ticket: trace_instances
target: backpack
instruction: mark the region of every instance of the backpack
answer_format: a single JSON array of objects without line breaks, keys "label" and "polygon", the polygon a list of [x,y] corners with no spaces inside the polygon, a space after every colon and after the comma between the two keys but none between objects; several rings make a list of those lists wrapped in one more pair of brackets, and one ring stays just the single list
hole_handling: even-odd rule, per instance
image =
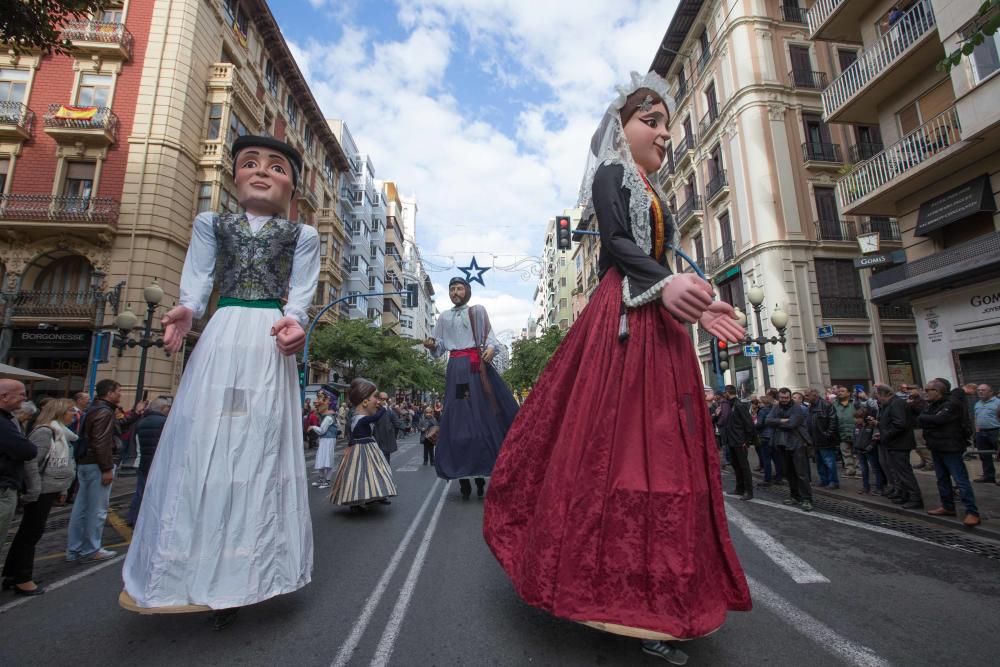
[{"label": "backpack", "polygon": [[100,410],[112,411],[107,406],[99,405],[89,409],[80,416],[78,430],[78,438],[73,444],[73,453],[74,460],[78,462],[87,455],[89,448],[89,441],[86,435],[86,430],[85,425],[87,416],[93,411]]}]

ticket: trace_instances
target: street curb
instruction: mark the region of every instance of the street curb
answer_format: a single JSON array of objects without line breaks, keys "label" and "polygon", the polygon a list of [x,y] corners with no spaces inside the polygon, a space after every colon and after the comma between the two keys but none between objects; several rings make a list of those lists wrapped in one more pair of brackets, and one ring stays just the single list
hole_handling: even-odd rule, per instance
[{"label": "street curb", "polygon": [[[859,494],[848,495],[839,493],[816,486],[812,486],[811,490],[813,494],[853,503],[872,509],[893,513],[913,519],[918,519],[941,527],[953,529],[965,535],[979,536],[992,541],[1000,542],[1000,526],[994,527],[984,527],[987,518],[981,517],[983,523],[974,528],[967,528],[955,518],[936,517],[926,514],[926,510],[918,511],[905,509],[895,504],[876,501]],[[754,472],[753,477],[757,480],[763,480],[763,474]]]}]

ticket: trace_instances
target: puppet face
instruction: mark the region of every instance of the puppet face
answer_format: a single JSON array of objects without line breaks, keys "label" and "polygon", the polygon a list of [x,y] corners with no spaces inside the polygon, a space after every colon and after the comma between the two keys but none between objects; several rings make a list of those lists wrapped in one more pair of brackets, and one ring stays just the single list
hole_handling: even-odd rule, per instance
[{"label": "puppet face", "polygon": [[456,283],[449,286],[449,296],[454,305],[463,305],[469,298],[468,289],[464,284]]},{"label": "puppet face", "polygon": [[246,209],[247,213],[255,215],[266,215],[283,214],[287,212],[293,190],[292,168],[287,158],[273,149],[251,146],[239,152],[235,166],[235,181],[237,186],[239,203]]},{"label": "puppet face", "polygon": [[639,110],[633,114],[623,129],[629,144],[632,156],[637,166],[647,175],[652,174],[660,169],[666,156],[666,143],[669,139],[670,133],[668,128],[669,118],[666,107],[662,103],[653,105],[648,111]]}]

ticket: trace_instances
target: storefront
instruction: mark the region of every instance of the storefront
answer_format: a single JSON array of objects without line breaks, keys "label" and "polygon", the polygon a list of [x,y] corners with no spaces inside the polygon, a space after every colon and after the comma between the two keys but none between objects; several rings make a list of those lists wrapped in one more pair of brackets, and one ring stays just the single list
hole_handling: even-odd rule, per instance
[{"label": "storefront", "polygon": [[831,385],[840,385],[852,388],[857,385],[868,387],[873,383],[873,376],[870,352],[870,336],[858,336],[840,335],[825,340]]},{"label": "storefront", "polygon": [[913,301],[920,341],[920,361],[927,378],[942,377],[959,384],[974,382],[1000,386],[1000,279],[993,279],[976,285],[943,292]]},{"label": "storefront", "polygon": [[12,365],[54,378],[50,380],[26,382],[29,395],[35,400],[45,396],[68,397],[76,392],[84,390],[91,344],[92,334],[91,330],[77,329],[38,328],[34,329],[14,329],[8,360]]}]

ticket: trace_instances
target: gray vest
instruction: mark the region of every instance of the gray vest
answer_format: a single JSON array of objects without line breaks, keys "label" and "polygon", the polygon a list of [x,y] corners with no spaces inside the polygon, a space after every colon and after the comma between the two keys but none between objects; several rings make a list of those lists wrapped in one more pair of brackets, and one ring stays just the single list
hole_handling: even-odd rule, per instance
[{"label": "gray vest", "polygon": [[286,297],[301,225],[276,216],[267,221],[255,236],[244,214],[225,214],[214,218],[213,222],[216,244],[216,256],[215,277],[220,296],[248,300],[271,299],[282,299]]}]

